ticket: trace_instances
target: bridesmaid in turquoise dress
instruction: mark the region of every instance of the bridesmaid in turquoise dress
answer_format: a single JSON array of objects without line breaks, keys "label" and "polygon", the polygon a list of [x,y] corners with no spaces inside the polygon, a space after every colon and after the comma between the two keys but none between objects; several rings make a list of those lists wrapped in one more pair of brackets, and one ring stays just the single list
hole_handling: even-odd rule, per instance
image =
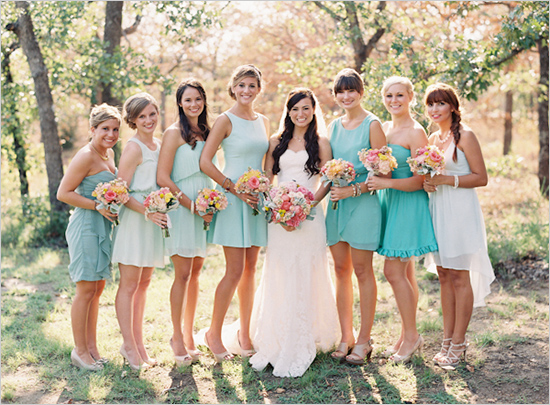
[{"label": "bridesmaid in turquoise dress", "polygon": [[423,190],[423,177],[412,173],[406,159],[419,148],[427,145],[428,141],[427,135],[421,125],[411,117],[410,107],[414,102],[414,90],[409,78],[394,76],[385,80],[381,91],[384,104],[393,119],[383,125],[387,140],[399,165],[392,173],[392,178],[384,178],[377,176],[369,177],[368,186],[369,190],[379,190],[383,216],[382,229],[382,243],[377,253],[386,257],[384,265],[384,273],[393,290],[401,318],[402,327],[401,336],[393,346],[385,351],[384,355],[394,362],[407,362],[414,352],[422,348],[423,340],[416,329],[416,312],[418,297],[418,288],[415,276],[414,260],[438,249],[430,214],[428,194]]},{"label": "bridesmaid in turquoise dress", "polygon": [[111,277],[111,233],[112,223],[116,216],[105,209],[96,210],[98,203],[91,195],[98,183],[111,181],[115,179],[116,170],[112,148],[118,140],[121,118],[117,108],[105,104],[93,108],[90,115],[91,141],[77,152],[70,163],[57,191],[58,200],[76,207],[70,218],[66,233],[70,259],[69,272],[72,281],[76,283],[76,292],[71,309],[71,322],[75,346],[71,354],[71,362],[79,368],[90,370],[101,370],[105,361],[98,352],[96,337],[99,303],[99,299],[105,286],[106,279]]},{"label": "bridesmaid in turquoise dress", "polygon": [[212,213],[201,217],[195,209],[194,203],[200,189],[213,187],[212,180],[200,171],[199,162],[204,145],[210,131],[206,93],[201,83],[195,79],[186,79],[179,84],[176,94],[176,102],[178,106],[178,120],[164,131],[157,172],[157,182],[160,187],[168,187],[175,194],[182,193],[179,197],[180,207],[168,213],[172,225],[171,236],[165,240],[165,254],[171,257],[175,273],[170,295],[171,317],[174,331],[170,341],[177,365],[187,365],[199,359],[200,352],[195,346],[193,335],[193,326],[199,290],[199,274],[205,260],[207,243],[203,222],[211,222]]},{"label": "bridesmaid in turquoise dress", "polygon": [[136,130],[135,136],[129,139],[122,153],[119,164],[119,176],[129,184],[130,191],[130,199],[120,211],[120,225],[116,227],[114,236],[112,262],[118,264],[120,279],[115,304],[116,313],[123,339],[120,353],[133,370],[158,364],[156,360],[149,357],[143,340],[143,323],[147,290],[155,267],[164,267],[164,246],[161,227],[167,227],[168,217],[164,214],[156,212],[146,214],[143,202],[149,193],[159,188],[156,181],[156,177],[160,146],[160,141],[154,135],[158,120],[159,107],[155,99],[147,93],[139,93],[126,100],[123,107],[123,118],[130,128]]},{"label": "bridesmaid in turquoise dress", "polygon": [[[362,108],[361,103],[364,91],[364,84],[358,73],[352,69],[344,69],[335,77],[333,89],[336,101],[344,109],[346,114],[332,122],[329,129],[330,141],[334,159],[342,158],[353,164],[357,175],[355,181],[345,187],[331,187],[331,201],[339,201],[337,209],[328,208],[326,218],[327,240],[334,261],[336,277],[336,296],[342,336],[342,340],[336,351],[331,354],[333,358],[356,365],[363,365],[365,356],[369,360],[372,352],[371,330],[374,320],[377,290],[373,269],[373,253],[380,245],[381,211],[378,195],[367,193],[367,172],[357,155],[362,148],[379,148],[386,145],[385,136],[379,119],[371,113]],[[361,320],[359,333],[356,340],[353,333],[353,294],[352,275],[355,271],[359,288]]]},{"label": "bridesmaid in turquoise dress", "polygon": [[[254,65],[244,65],[235,69],[228,85],[228,93],[236,101],[230,109],[218,117],[206,142],[200,161],[200,168],[226,191],[229,203],[228,208],[216,214],[212,222],[208,236],[208,242],[223,245],[226,262],[226,271],[216,290],[211,326],[205,335],[205,342],[214,355],[217,362],[233,358],[222,342],[221,333],[224,319],[234,293],[238,286],[240,318],[240,328],[237,333],[242,355],[250,356],[254,353],[249,332],[255,285],[254,278],[258,256],[261,247],[267,245],[267,224],[262,215],[254,216],[252,207],[257,206],[259,199],[254,195],[236,193],[234,184],[249,167],[260,170],[263,166],[263,160],[268,148],[268,133],[269,123],[266,117],[254,111],[253,102],[261,90],[261,72]],[[220,144],[224,152],[225,166],[222,173],[212,161]]]}]

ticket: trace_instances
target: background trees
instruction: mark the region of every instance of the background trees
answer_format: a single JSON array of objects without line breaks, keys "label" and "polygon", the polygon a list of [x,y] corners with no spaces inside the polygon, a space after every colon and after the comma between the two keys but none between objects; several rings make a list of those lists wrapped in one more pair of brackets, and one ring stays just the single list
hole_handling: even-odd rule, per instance
[{"label": "background trees", "polygon": [[[318,96],[328,120],[341,113],[330,95],[331,80],[339,69],[350,66],[361,72],[366,82],[365,106],[383,118],[387,118],[379,96],[380,83],[390,74],[400,74],[411,77],[420,96],[428,84],[438,80],[449,82],[459,88],[473,120],[493,138],[497,119],[501,151],[515,153],[512,132],[525,129],[512,125],[518,118],[538,121],[539,155],[537,169],[540,187],[547,192],[548,171],[548,2],[339,2],[3,2],[2,20],[9,29],[2,32],[2,154],[11,163],[2,167],[3,173],[15,168],[21,195],[44,192],[34,180],[43,166],[47,175],[49,200],[53,211],[65,209],[52,197],[62,174],[62,149],[66,160],[87,139],[86,118],[91,106],[103,101],[118,105],[133,92],[145,90],[156,96],[162,107],[161,130],[174,118],[173,87],[180,79],[194,74],[209,87],[209,101],[214,117],[231,103],[224,88],[232,69],[241,63],[254,63],[264,72],[265,84],[258,108],[271,119],[272,131],[276,131],[285,95],[292,87],[304,85],[312,88]],[[21,30],[26,20],[34,23],[26,38],[35,36],[35,48],[42,54],[43,64],[35,57],[27,58]],[[507,115],[508,135],[504,143],[504,124]],[[43,149],[37,147],[38,133],[43,141]],[[46,88],[52,90],[49,100]],[[418,118],[428,124],[419,113]]]}]

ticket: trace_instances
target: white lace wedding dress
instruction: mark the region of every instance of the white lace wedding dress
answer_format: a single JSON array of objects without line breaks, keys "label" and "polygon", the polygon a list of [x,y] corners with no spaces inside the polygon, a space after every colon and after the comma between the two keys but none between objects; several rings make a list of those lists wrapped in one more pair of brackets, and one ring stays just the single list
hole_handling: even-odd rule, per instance
[{"label": "white lace wedding dress", "polygon": [[[255,295],[250,332],[256,354],[249,359],[252,367],[258,370],[263,370],[269,362],[273,367],[273,375],[280,377],[297,377],[303,375],[315,358],[317,351],[328,351],[340,341],[341,336],[335,299],[334,287],[330,276],[327,256],[325,222],[322,208],[320,204],[316,209],[314,221],[305,221],[296,231],[288,232],[279,224],[268,224],[268,245],[261,280]],[[297,152],[288,149],[280,158],[280,171],[277,176],[279,183],[293,180],[315,192],[319,184],[319,174],[311,177],[303,170],[309,154],[304,150]]]}]

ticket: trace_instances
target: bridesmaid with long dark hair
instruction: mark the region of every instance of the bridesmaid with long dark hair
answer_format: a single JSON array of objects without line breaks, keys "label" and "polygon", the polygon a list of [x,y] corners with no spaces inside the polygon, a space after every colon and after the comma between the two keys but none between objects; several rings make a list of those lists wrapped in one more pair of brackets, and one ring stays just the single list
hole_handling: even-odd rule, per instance
[{"label": "bridesmaid with long dark hair", "polygon": [[174,331],[170,341],[177,365],[187,365],[198,359],[201,352],[196,348],[193,336],[193,328],[199,290],[199,275],[205,259],[207,244],[203,221],[211,222],[212,214],[200,216],[194,205],[199,190],[212,187],[212,180],[200,170],[199,159],[210,130],[206,92],[198,80],[192,78],[184,80],[179,84],[176,94],[176,100],[178,108],[178,120],[165,130],[161,147],[157,175],[157,182],[160,187],[168,187],[174,195],[179,195],[180,206],[175,210],[168,213],[172,226],[171,237],[165,240],[165,253],[170,256],[174,267],[174,280],[170,293],[170,302],[172,322]]}]

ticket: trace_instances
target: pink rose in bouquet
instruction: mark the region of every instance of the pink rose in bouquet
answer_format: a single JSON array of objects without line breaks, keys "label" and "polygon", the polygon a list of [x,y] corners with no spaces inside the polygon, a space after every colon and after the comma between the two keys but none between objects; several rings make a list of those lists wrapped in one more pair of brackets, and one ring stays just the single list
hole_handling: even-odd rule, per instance
[{"label": "pink rose in bouquet", "polygon": [[[379,149],[367,149],[365,148],[358,152],[359,158],[368,172],[368,177],[375,175],[382,174],[386,175],[398,167],[397,161],[392,154],[392,150],[389,146],[384,146]],[[375,191],[371,191],[371,195],[375,193]]]},{"label": "pink rose in bouquet", "polygon": [[264,204],[264,209],[266,213],[266,217],[269,223],[271,222],[294,227],[298,227],[303,221],[313,219],[313,211],[314,195],[310,190],[302,186],[293,181],[281,183],[277,186],[271,187],[269,194]]},{"label": "pink rose in bouquet", "polygon": [[[224,193],[218,190],[206,188],[202,188],[198,193],[195,203],[195,208],[201,216],[210,213],[214,214],[228,207],[228,202],[227,198]],[[203,230],[208,230],[210,225],[209,222],[204,221],[203,226]]]},{"label": "pink rose in bouquet", "polygon": [[[251,194],[262,195],[265,199],[266,193],[269,189],[270,184],[269,180],[264,173],[259,170],[253,169],[249,166],[248,169],[244,174],[240,176],[235,185],[235,189],[237,193],[247,193]],[[258,215],[259,211],[256,207],[253,210],[253,215]]]},{"label": "pink rose in bouquet", "polygon": [[[99,183],[91,194],[99,203],[96,209],[107,209],[112,213],[118,215],[120,209],[129,199],[129,192],[127,184],[125,181],[119,178],[109,182]],[[115,226],[119,224],[118,218],[113,221]]]},{"label": "pink rose in bouquet", "polygon": [[430,174],[431,177],[442,172],[445,166],[445,160],[442,151],[435,145],[428,145],[417,149],[415,158],[411,157],[407,158],[407,162],[409,165],[412,172],[415,172],[421,175],[425,175]]},{"label": "pink rose in bouquet", "polygon": [[[321,181],[326,184],[331,183],[336,187],[342,187],[346,186],[355,179],[356,173],[353,164],[340,158],[338,159],[333,159],[327,162],[321,169]],[[332,203],[332,209],[337,209],[338,205],[338,201]]]},{"label": "pink rose in bouquet", "polygon": [[[178,195],[173,194],[168,187],[164,187],[159,190],[154,191],[149,194],[144,201],[143,206],[144,204],[146,216],[149,213],[157,212],[165,214],[175,209],[179,206]],[[163,230],[163,237],[170,237],[169,229],[171,226],[168,216],[168,222],[167,226]]]}]

